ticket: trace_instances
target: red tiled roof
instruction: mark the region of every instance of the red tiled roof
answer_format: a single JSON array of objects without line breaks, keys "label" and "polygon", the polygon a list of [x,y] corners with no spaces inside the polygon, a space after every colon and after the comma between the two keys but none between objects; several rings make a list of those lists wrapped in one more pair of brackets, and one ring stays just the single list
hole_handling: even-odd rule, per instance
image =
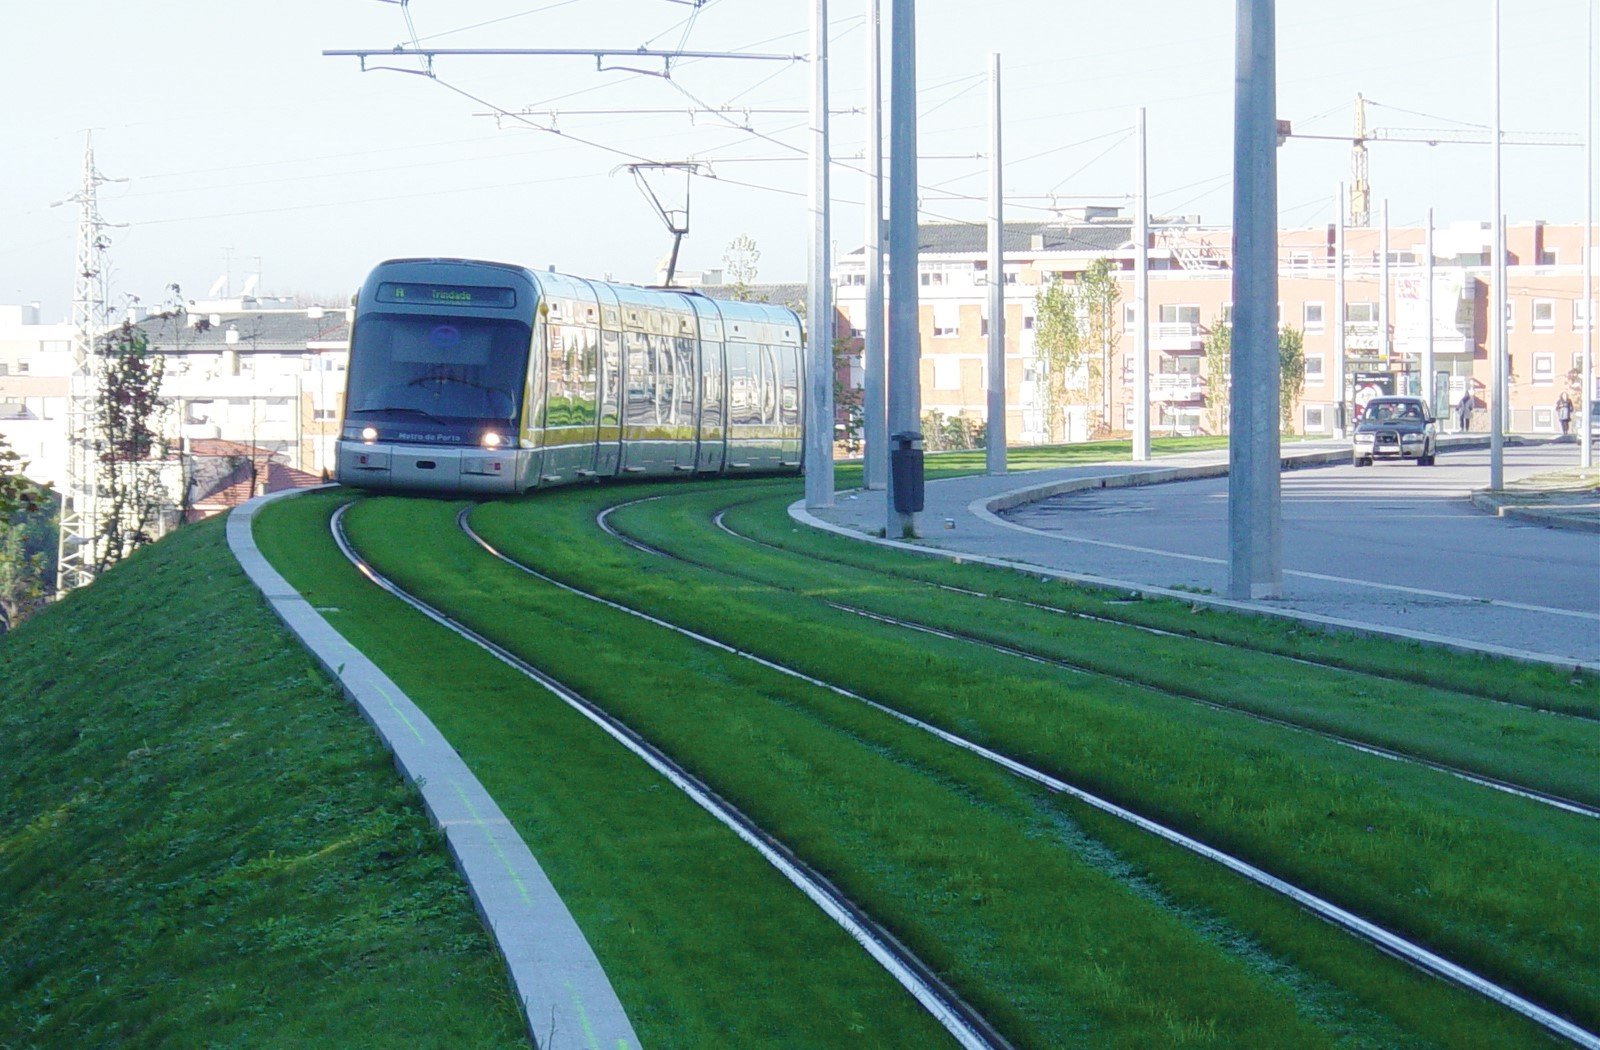
[{"label": "red tiled roof", "polygon": [[322,479],[317,476],[280,463],[269,461],[263,465],[253,484],[248,465],[241,466],[221,480],[210,492],[197,495],[187,516],[189,521],[197,521],[240,505],[257,495],[293,489],[304,489],[322,484]]},{"label": "red tiled roof", "polygon": [[220,439],[196,439],[190,442],[190,454],[197,456],[223,458],[235,457],[252,458],[264,460],[269,459],[274,453],[270,450],[235,441]]}]

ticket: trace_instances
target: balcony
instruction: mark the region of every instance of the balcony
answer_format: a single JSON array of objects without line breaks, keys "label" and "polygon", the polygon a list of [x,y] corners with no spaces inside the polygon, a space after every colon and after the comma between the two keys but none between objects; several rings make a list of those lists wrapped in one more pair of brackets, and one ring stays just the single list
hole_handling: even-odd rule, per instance
[{"label": "balcony", "polygon": [[1205,384],[1203,376],[1187,373],[1162,373],[1151,376],[1151,389],[1150,394],[1152,401],[1173,403],[1186,402],[1202,399],[1205,395]]},{"label": "balcony", "polygon": [[1154,350],[1171,353],[1190,353],[1202,350],[1204,337],[1199,325],[1195,323],[1171,322],[1162,322],[1152,326],[1151,336]]}]

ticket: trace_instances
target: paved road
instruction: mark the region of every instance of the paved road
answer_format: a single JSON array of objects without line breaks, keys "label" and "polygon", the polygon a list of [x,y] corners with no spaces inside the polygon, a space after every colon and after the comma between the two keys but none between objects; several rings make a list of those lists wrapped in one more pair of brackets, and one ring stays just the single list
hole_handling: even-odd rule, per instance
[{"label": "paved road", "polygon": [[[1444,451],[1433,469],[1398,462],[1357,469],[1346,464],[1284,474],[1284,606],[1347,619],[1406,626],[1591,661],[1600,660],[1600,541],[1595,535],[1497,519],[1474,509],[1466,500],[1467,492],[1486,481],[1486,450]],[[1140,488],[1096,490],[1054,498],[1004,513],[1007,523],[1070,546],[1079,571],[1154,585],[1226,591],[1227,479],[1209,479]],[[1576,446],[1549,445],[1505,450],[1507,480],[1576,464]]]},{"label": "paved road", "polygon": [[[1284,474],[1284,598],[1245,605],[1270,611],[1448,639],[1472,647],[1515,651],[1600,667],[1600,537],[1493,517],[1470,506],[1466,493],[1487,482],[1487,451],[1446,448],[1432,469],[1397,462],[1352,469],[1340,442],[1310,442],[1284,448],[1286,457],[1333,453],[1339,465],[1297,470]],[[1106,463],[992,477],[972,476],[928,483],[922,537],[914,545],[1151,588],[1180,586],[1221,596],[1227,594],[1225,478],[1089,491],[1029,504],[996,516],[985,506],[1004,494],[1049,484],[1095,484],[1148,471],[1226,469],[1226,450],[1163,456],[1151,464]],[[817,523],[857,534],[881,533],[884,521],[883,492],[843,493],[836,507],[816,513]],[[1577,465],[1577,445],[1508,446],[1507,478]]]}]

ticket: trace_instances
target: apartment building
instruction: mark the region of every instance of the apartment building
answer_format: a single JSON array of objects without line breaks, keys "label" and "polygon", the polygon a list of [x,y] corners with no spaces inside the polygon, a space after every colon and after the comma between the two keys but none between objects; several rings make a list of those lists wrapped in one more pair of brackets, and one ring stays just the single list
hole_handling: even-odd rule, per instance
[{"label": "apartment building", "polygon": [[[198,443],[232,442],[255,449],[285,467],[314,476],[332,469],[347,368],[350,319],[346,310],[315,307],[261,309],[250,301],[196,305],[215,307],[214,313],[199,309],[172,316],[131,316],[166,363],[161,395],[171,411],[161,425],[173,450],[193,448]],[[40,324],[37,305],[0,307],[0,434],[29,464],[27,472],[33,480],[62,489],[67,467],[67,403],[72,365],[70,324]]]},{"label": "apartment building", "polygon": [[[1346,229],[1343,246],[1343,414],[1347,419],[1366,399],[1386,392],[1428,395],[1441,418],[1470,390],[1477,409],[1474,425],[1484,430],[1490,379],[1488,312],[1492,234],[1487,223],[1455,223],[1435,230],[1430,298],[1425,228],[1411,223],[1389,229],[1385,266],[1383,230]],[[1086,438],[1087,412],[1068,409],[1054,434],[1047,433],[1042,366],[1033,341],[1037,295],[1048,280],[1074,281],[1099,258],[1110,262],[1118,293],[1117,313],[1103,352],[1110,366],[1110,429],[1131,427],[1135,312],[1133,222],[1115,209],[1097,207],[1055,222],[1006,224],[1005,238],[1007,431],[1015,444]],[[1582,301],[1583,227],[1535,223],[1512,225],[1507,231],[1508,430],[1532,434],[1557,433],[1554,404],[1563,393],[1578,401],[1582,333],[1595,311]],[[1150,423],[1155,432],[1198,433],[1213,429],[1206,408],[1220,377],[1210,375],[1205,360],[1205,339],[1231,316],[1231,231],[1188,218],[1155,220],[1150,247]],[[923,409],[980,420],[985,414],[988,267],[985,229],[980,225],[923,225],[918,275]],[[1290,415],[1293,430],[1313,435],[1333,433],[1340,420],[1339,267],[1336,230],[1330,225],[1280,233],[1279,322],[1302,331],[1307,377]],[[865,260],[859,250],[839,262],[837,302],[857,335],[864,319]],[[1420,374],[1431,301],[1432,376]]]}]

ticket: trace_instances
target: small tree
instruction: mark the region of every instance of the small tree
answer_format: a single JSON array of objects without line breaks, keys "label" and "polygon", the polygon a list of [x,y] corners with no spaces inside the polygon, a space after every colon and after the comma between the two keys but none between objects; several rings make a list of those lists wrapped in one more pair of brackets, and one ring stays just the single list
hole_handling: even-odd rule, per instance
[{"label": "small tree", "polygon": [[1280,396],[1281,430],[1288,433],[1293,430],[1294,406],[1303,393],[1305,378],[1305,362],[1302,332],[1286,325],[1279,329],[1278,340],[1280,367]]},{"label": "small tree", "polygon": [[740,301],[748,301],[751,297],[749,286],[756,281],[761,254],[753,238],[743,233],[728,244],[724,255],[725,281],[733,286],[733,298]]},{"label": "small tree", "polygon": [[1109,260],[1094,260],[1072,285],[1058,279],[1047,283],[1036,299],[1035,344],[1044,364],[1046,395],[1045,415],[1047,429],[1053,438],[1060,431],[1063,405],[1071,403],[1097,406],[1091,411],[1090,432],[1099,433],[1106,429],[1110,414],[1110,376],[1116,307],[1121,297]]},{"label": "small tree", "polygon": [[25,463],[0,437],[0,633],[8,631],[45,600],[50,592],[51,557],[48,549],[55,537],[50,527],[54,502],[49,492],[24,476]]},{"label": "small tree", "polygon": [[849,374],[847,360],[852,349],[849,339],[836,338],[833,343],[834,392],[835,414],[842,427],[842,443],[848,455],[855,455],[862,450],[862,432],[864,420],[864,391],[859,387],[851,385],[846,378]]},{"label": "small tree", "polygon": [[[1222,434],[1229,430],[1231,402],[1231,323],[1219,319],[1214,322],[1204,344],[1207,375],[1207,418],[1211,433]],[[1303,392],[1305,376],[1303,332],[1286,325],[1279,329],[1277,342],[1279,354],[1280,375],[1279,392],[1281,430],[1292,430],[1293,408]]]},{"label": "small tree", "polygon": [[150,351],[145,333],[127,321],[108,336],[103,351],[105,365],[97,400],[97,424],[94,450],[100,465],[101,531],[95,554],[95,573],[101,573],[136,549],[154,540],[171,501],[160,474],[166,448],[155,426],[164,404],[158,394],[164,373],[164,357]]},{"label": "small tree", "polygon": [[1231,380],[1231,323],[1219,318],[1212,325],[1205,339],[1204,348],[1207,377],[1207,422],[1210,433],[1219,435],[1228,432]]}]

